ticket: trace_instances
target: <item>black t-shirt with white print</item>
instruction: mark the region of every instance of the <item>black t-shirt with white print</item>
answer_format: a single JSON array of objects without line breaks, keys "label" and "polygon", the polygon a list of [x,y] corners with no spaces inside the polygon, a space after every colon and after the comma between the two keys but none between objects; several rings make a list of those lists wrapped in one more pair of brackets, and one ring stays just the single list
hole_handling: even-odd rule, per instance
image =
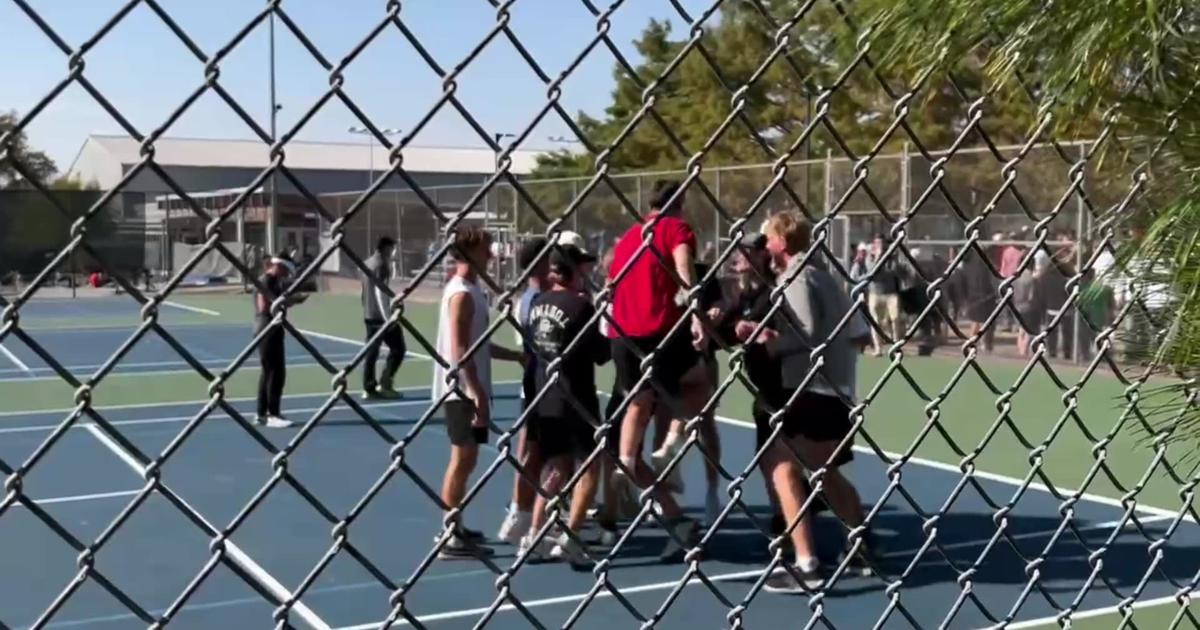
[{"label": "black t-shirt with white print", "polygon": [[[599,421],[599,404],[595,382],[595,367],[610,359],[610,342],[600,331],[598,321],[591,321],[597,311],[585,295],[569,291],[551,290],[540,293],[531,307],[527,324],[527,334],[539,356],[537,374],[537,387],[540,392],[550,380],[545,369],[570,346],[570,351],[562,360],[558,382],[549,389],[538,403],[537,414],[545,418],[581,417],[590,422]],[[571,396],[594,417],[581,414],[567,397]],[[572,347],[571,343],[582,333],[583,337]]]}]

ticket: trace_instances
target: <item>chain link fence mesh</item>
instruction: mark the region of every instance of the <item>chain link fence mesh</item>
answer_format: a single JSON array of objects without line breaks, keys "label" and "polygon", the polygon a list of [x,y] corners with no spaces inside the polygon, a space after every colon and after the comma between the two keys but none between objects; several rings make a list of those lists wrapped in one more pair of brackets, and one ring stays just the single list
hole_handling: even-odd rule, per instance
[{"label": "chain link fence mesh", "polygon": [[[1174,465],[1163,440],[1175,429],[1171,421],[1152,423],[1139,404],[1157,365],[1122,359],[1120,350],[1162,337],[1166,323],[1162,303],[1146,304],[1140,287],[1129,286],[1115,310],[1097,315],[1081,305],[1102,254],[1116,250],[1123,237],[1110,217],[1128,214],[1146,194],[1153,154],[1120,173],[1096,159],[1111,135],[1092,144],[1044,143],[997,149],[981,125],[971,128],[986,148],[932,150],[906,125],[904,114],[918,103],[915,91],[895,92],[871,64],[870,37],[833,1],[860,52],[834,83],[821,88],[800,141],[786,152],[764,151],[769,167],[714,171],[705,167],[706,149],[689,154],[653,107],[662,76],[646,81],[643,105],[629,125],[655,125],[679,147],[679,173],[627,177],[610,172],[606,159],[625,136],[604,147],[591,144],[559,102],[563,82],[593,47],[606,47],[628,68],[605,28],[622,1],[603,9],[588,0],[580,3],[597,21],[596,35],[558,78],[546,73],[508,25],[509,2],[495,2],[496,24],[464,59],[425,62],[442,79],[443,95],[429,114],[450,107],[480,127],[456,95],[457,79],[485,47],[500,39],[512,45],[548,89],[544,110],[507,145],[480,129],[480,140],[498,152],[497,170],[481,187],[423,189],[407,176],[401,158],[416,129],[395,143],[356,107],[342,72],[381,30],[398,33],[420,51],[423,43],[406,27],[401,2],[385,2],[377,28],[342,61],[328,58],[289,16],[286,2],[270,2],[225,46],[211,54],[199,48],[156,0],[132,0],[82,46],[72,47],[24,0],[11,0],[63,55],[69,69],[58,84],[0,140],[0,158],[24,175],[24,166],[7,151],[10,142],[69,86],[80,86],[142,146],[142,158],[122,180],[148,171],[167,183],[201,235],[193,255],[150,292],[129,279],[133,259],[109,246],[107,209],[122,188],[67,199],[29,177],[35,190],[18,195],[46,219],[35,232],[26,220],[6,225],[0,264],[25,280],[1,298],[0,342],[15,338],[30,347],[74,393],[71,410],[25,461],[0,461],[6,479],[0,519],[23,507],[78,553],[78,571],[32,626],[46,628],[84,585],[102,588],[147,627],[166,627],[218,568],[234,573],[275,611],[255,626],[329,627],[305,601],[309,590],[334,561],[355,563],[389,593],[390,614],[377,627],[405,623],[424,628],[413,594],[466,510],[487,484],[506,483],[507,473],[524,474],[513,445],[529,414],[499,428],[499,455],[483,465],[460,507],[450,510],[405,459],[447,399],[435,400],[406,435],[399,437],[353,397],[347,375],[362,363],[366,347],[347,362],[330,362],[287,317],[286,298],[326,268],[354,275],[366,270],[362,255],[377,233],[401,236],[400,267],[411,283],[403,290],[379,284],[392,303],[388,323],[402,326],[416,348],[449,365],[404,307],[413,287],[440,277],[456,231],[467,222],[497,223],[516,233],[580,231],[602,252],[645,208],[653,180],[674,175],[683,182],[704,258],[723,263],[768,214],[786,210],[809,214],[816,235],[805,264],[824,258],[850,289],[853,310],[842,314],[835,335],[858,313],[868,317],[867,275],[850,278],[852,246],[880,232],[889,238],[884,256],[921,268],[927,303],[894,338],[882,330],[888,363],[878,383],[864,383],[861,400],[853,401],[854,439],[886,463],[887,490],[867,511],[863,525],[845,528],[851,550],[858,548],[885,500],[901,500],[924,518],[922,550],[904,568],[875,568],[886,600],[874,627],[923,626],[905,594],[927,556],[942,558],[954,572],[959,597],[945,602],[938,627],[955,627],[955,615],[968,606],[1001,628],[1014,620],[1029,599],[1045,599],[1066,628],[1100,582],[1120,602],[1115,614],[1129,623],[1171,537],[1181,524],[1197,519],[1192,500],[1196,479]],[[219,257],[259,289],[253,264],[227,244],[228,225],[272,176],[286,182],[328,234],[272,309],[274,317],[230,365],[213,371],[159,319],[159,309],[204,257]],[[285,129],[276,142],[221,85],[218,69],[232,47],[274,16],[330,75],[330,87],[308,115],[332,100],[342,102],[393,156],[366,191],[344,195],[315,195],[287,165],[288,142],[299,129]],[[171,118],[155,129],[138,129],[88,80],[86,54],[137,4],[151,9],[205,67],[204,80]],[[595,585],[578,599],[567,626],[587,616],[593,599],[612,596],[630,616],[615,623],[651,627],[669,615],[684,588],[706,589],[726,608],[729,627],[742,627],[770,575],[793,570],[780,547],[787,533],[771,539],[772,560],[750,572],[754,584],[740,602],[718,589],[705,566],[706,550],[734,514],[759,522],[740,496],[763,453],[727,455],[720,464],[730,502],[699,539],[676,541],[686,548],[675,585],[651,608],[635,604],[610,576],[611,562],[640,530],[662,520],[643,491],[638,513],[612,550],[590,556]],[[22,311],[37,294],[81,265],[102,268],[142,310],[141,326],[91,377],[75,376],[22,327]],[[198,203],[155,162],[155,142],[201,93],[221,98],[271,151],[271,164],[248,189],[215,206]],[[128,438],[91,399],[128,348],[147,336],[163,339],[207,384],[208,401],[164,451],[147,450]],[[98,538],[85,541],[23,491],[23,482],[68,429],[83,425],[138,470],[146,482]],[[209,558],[165,611],[127,594],[95,561],[113,536],[150,499],[163,499],[208,541]],[[216,412],[228,415],[271,456],[272,475],[229,522],[215,522],[174,490],[161,473],[181,444]],[[327,399],[286,444],[278,447],[226,397],[225,386],[270,331],[282,328],[333,378]],[[991,382],[983,355],[987,337],[1004,319],[1016,318],[1011,277],[1003,276],[990,247],[993,232],[1028,245],[1017,270],[1032,268],[1037,249],[1051,254],[1065,282],[1066,302],[1033,340],[1021,379],[1013,383]],[[392,461],[373,486],[347,510],[335,510],[313,494],[292,470],[298,451],[335,405],[348,407],[378,434]],[[283,585],[271,579],[230,537],[278,488],[287,486],[327,522],[333,537],[300,582]],[[445,526],[417,567],[400,580],[354,542],[354,523],[390,480],[406,477],[447,513]],[[522,182],[510,172],[510,155],[543,117],[558,116],[597,158],[594,175],[583,179]],[[1082,530],[1073,514],[1098,477],[1109,479],[1122,513],[1110,531],[1140,531],[1153,562],[1134,584],[1109,584],[1103,570],[1108,546]],[[883,140],[861,155],[847,146],[828,115],[835,96],[850,76],[880,84],[880,94],[897,105],[889,133],[906,140],[904,156],[885,155]],[[891,454],[877,444],[865,419],[883,382],[906,380],[923,405],[925,422],[907,450]],[[938,524],[968,490],[983,497],[993,510],[994,534],[975,559],[965,562],[941,541]],[[925,438],[938,434],[955,454],[957,482],[938,508],[920,504],[903,478]],[[954,379],[931,388],[918,385],[907,365],[925,322],[950,321],[962,357]],[[1043,550],[1032,555],[1007,526],[1008,515],[1032,487],[1048,489],[1059,502],[1058,526]],[[1012,418],[1013,401],[1035,367],[1062,388],[1062,407],[1042,437],[1023,434]],[[957,443],[940,411],[966,373],[980,377],[996,398],[979,402],[979,419],[991,425],[980,443]],[[1001,431],[1020,442],[1030,468],[1010,496],[996,496],[982,483],[989,442]],[[973,586],[994,547],[1009,546],[1023,561],[1025,582],[1015,602],[984,601]],[[1093,463],[1078,489],[1061,488],[1045,470],[1058,434],[1067,429],[1082,431],[1092,445]],[[1078,393],[1103,368],[1127,384],[1116,423],[1098,430],[1076,414]],[[475,621],[481,627],[510,607],[533,628],[547,625],[512,586],[529,558],[482,560],[496,577],[494,601]],[[1086,548],[1087,577],[1076,592],[1059,592],[1045,585],[1039,570],[1051,547],[1066,539]],[[1145,427],[1153,455],[1141,481],[1131,485],[1110,469],[1108,448],[1123,429]],[[982,273],[994,293],[972,329],[960,328],[941,297],[966,273]],[[495,296],[497,313],[479,349],[503,325],[515,325],[513,306],[528,271],[479,270]],[[1086,369],[1066,372],[1048,361],[1047,337],[1070,320],[1088,348]],[[825,608],[850,570],[848,558],[795,608],[805,610],[804,627],[835,627]],[[1182,502],[1155,511],[1170,524],[1161,535],[1144,526],[1141,493],[1150,476],[1166,476]],[[705,411],[719,409],[722,396],[734,385],[749,385],[741,353],[735,352]],[[1177,625],[1197,625],[1188,606],[1200,573],[1189,581],[1172,578]],[[732,110],[712,140],[733,126],[758,136],[744,109],[744,93],[731,87]],[[692,450],[711,455],[699,439],[698,416],[690,419],[686,446],[660,474],[656,489]],[[800,144],[821,135],[829,146],[829,157],[794,164]],[[779,21],[763,7],[764,20],[782,32],[803,22],[811,1]],[[589,459],[607,458],[603,444],[625,405],[597,423],[601,443]],[[701,28],[695,28],[677,58],[705,54]],[[913,250],[940,246],[941,266],[922,267]],[[672,4],[685,24],[699,25],[720,7],[720,0],[699,16]],[[538,538],[567,525],[559,502]],[[813,488],[822,490],[828,463],[811,471]],[[597,304],[602,314],[613,292],[597,287]],[[760,62],[764,69],[780,59],[782,47]],[[379,190],[399,177],[407,190]],[[771,440],[782,440],[778,413]],[[790,274],[773,297],[779,306]],[[819,378],[821,361],[816,360],[808,378]],[[1074,245],[1066,258],[1052,247]],[[693,293],[687,315],[700,312]],[[382,329],[367,345],[382,344]],[[811,350],[821,360],[825,342]],[[1141,342],[1121,338],[1132,330]],[[578,475],[561,492],[569,496]]]}]

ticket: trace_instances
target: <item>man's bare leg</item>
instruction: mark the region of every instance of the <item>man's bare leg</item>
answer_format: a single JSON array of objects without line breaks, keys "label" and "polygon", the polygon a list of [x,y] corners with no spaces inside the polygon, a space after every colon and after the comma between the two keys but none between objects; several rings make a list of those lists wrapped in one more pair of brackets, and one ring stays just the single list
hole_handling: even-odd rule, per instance
[{"label": "man's bare leg", "polygon": [[518,447],[518,459],[524,472],[515,472],[512,501],[497,534],[497,539],[513,544],[518,544],[523,536],[527,533],[532,522],[532,513],[537,495],[535,480],[540,479],[544,462],[536,443],[528,438],[528,425],[521,430]]},{"label": "man's bare leg", "polygon": [[465,495],[467,482],[476,465],[478,457],[478,446],[451,446],[450,456],[443,482],[441,497],[446,506],[451,509],[457,508]]},{"label": "man's bare leg", "polygon": [[[781,443],[772,446],[763,465],[770,471],[770,479],[777,495],[782,512],[789,525],[796,520],[804,503],[808,498],[808,494],[801,480],[802,473],[800,465]],[[811,526],[811,516],[807,513],[792,529],[790,534],[797,566],[815,567],[817,560]]]}]

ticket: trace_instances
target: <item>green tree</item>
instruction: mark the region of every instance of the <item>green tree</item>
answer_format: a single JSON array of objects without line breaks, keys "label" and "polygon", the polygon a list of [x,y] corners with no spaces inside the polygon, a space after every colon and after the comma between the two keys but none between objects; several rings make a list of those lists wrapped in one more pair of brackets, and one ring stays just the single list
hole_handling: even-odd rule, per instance
[{"label": "green tree", "polygon": [[39,182],[49,182],[57,171],[57,166],[46,154],[30,147],[23,131],[16,132],[14,137],[9,138],[19,120],[15,112],[0,113],[0,138],[5,138],[8,149],[8,158],[0,161],[0,189],[27,187],[28,184],[14,166],[14,161]]},{"label": "green tree", "polygon": [[[876,13],[863,13],[855,3],[853,12],[843,15],[834,3],[817,3],[796,21],[793,14],[804,4],[783,0],[729,1],[705,28],[699,47],[693,47],[669,75],[662,75],[687,44],[690,33],[678,37],[667,22],[652,21],[634,43],[641,58],[632,76],[620,63],[615,67],[612,100],[598,118],[580,112],[576,122],[593,146],[603,150],[620,138],[608,160],[610,173],[683,169],[691,156],[702,150],[734,110],[733,93],[744,98],[740,115],[709,147],[703,158],[703,168],[770,163],[786,152],[794,160],[823,157],[828,149],[835,158],[860,157],[868,152],[897,153],[914,138],[894,128],[896,100],[911,88],[900,80],[914,77],[918,64],[899,64],[887,73],[877,73],[861,54],[862,35]],[[1037,108],[1018,83],[989,84],[984,53],[968,50],[946,68],[954,73],[953,83],[945,73],[925,83],[912,101],[905,119],[920,145],[932,151],[949,147],[969,123],[967,102],[991,93],[980,124],[991,141],[1000,144],[1023,142],[1037,125]],[[725,174],[721,201],[734,213],[742,211],[770,182],[771,172],[765,170]],[[542,157],[534,177],[586,176],[595,173],[596,154],[560,151]],[[900,211],[900,162],[879,160],[872,164],[869,182],[889,212]],[[955,180],[965,188],[979,188],[989,194],[998,188],[1000,163],[956,164]],[[1064,172],[1032,169],[1024,175],[1030,189],[1060,192],[1069,184]],[[822,198],[820,163],[787,179],[801,197]],[[647,115],[622,137],[643,106],[644,90],[657,81],[654,109],[664,124]],[[796,145],[811,116],[827,100],[828,112],[804,145]],[[1079,134],[1095,133],[1100,127],[1098,115],[1085,115],[1076,127]],[[625,220],[619,204],[605,203],[595,209],[611,221]],[[777,33],[788,23],[786,46],[765,69],[761,67],[777,47]],[[843,164],[835,174],[834,180],[848,186],[852,171]],[[877,210],[872,199],[862,193],[853,205]],[[964,146],[984,146],[983,136],[973,132]],[[790,204],[787,195],[778,194],[771,207]]]}]

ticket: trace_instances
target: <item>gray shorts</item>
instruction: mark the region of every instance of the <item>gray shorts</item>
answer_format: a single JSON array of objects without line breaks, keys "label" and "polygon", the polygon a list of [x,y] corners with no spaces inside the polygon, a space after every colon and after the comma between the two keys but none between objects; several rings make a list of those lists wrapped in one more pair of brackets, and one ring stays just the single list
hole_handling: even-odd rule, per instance
[{"label": "gray shorts", "polygon": [[472,446],[487,443],[488,433],[487,427],[473,427],[472,423],[475,416],[475,404],[469,400],[447,400],[442,407],[445,414],[447,434],[452,445],[457,447]]}]

